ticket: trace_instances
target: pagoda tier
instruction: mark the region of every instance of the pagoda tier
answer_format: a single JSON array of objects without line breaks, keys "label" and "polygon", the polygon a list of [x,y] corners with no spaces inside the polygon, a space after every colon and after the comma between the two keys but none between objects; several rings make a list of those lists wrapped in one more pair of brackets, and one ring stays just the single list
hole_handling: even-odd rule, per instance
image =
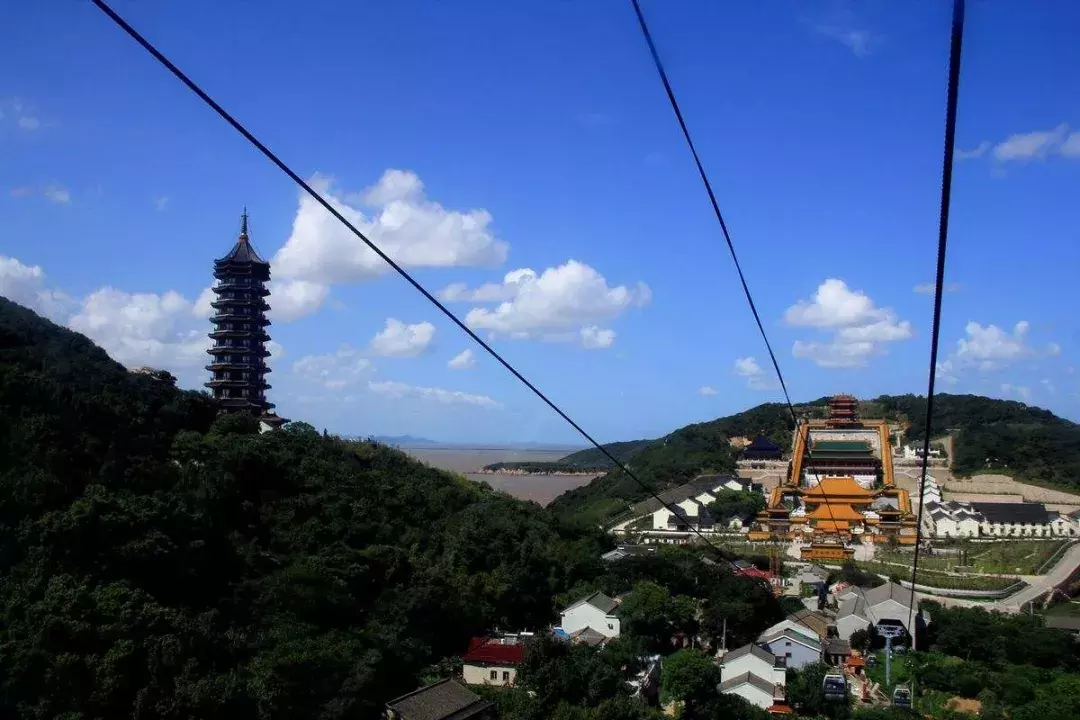
[{"label": "pagoda tier", "polygon": [[270,278],[270,265],[259,256],[250,242],[248,234],[248,217],[245,209],[238,238],[232,249],[226,256],[215,261],[213,274],[217,281],[212,289],[216,298],[211,304],[215,314],[210,318],[215,328],[209,335],[214,344],[207,351],[212,359],[206,367],[212,377],[206,384],[224,412],[245,412],[259,417],[267,415],[274,405],[266,400],[266,392],[272,387],[265,381],[270,369],[264,361],[270,354],[265,345],[271,339],[265,328],[271,324],[265,313],[271,308],[265,299],[270,293],[266,285]]}]

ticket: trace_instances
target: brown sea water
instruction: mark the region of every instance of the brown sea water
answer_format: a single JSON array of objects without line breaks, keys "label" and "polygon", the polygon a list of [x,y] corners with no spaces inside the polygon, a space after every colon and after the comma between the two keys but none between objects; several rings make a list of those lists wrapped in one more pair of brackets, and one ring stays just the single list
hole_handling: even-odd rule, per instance
[{"label": "brown sea water", "polygon": [[490,464],[500,462],[550,462],[558,460],[569,454],[572,450],[537,450],[501,448],[429,447],[412,448],[401,447],[404,452],[432,466],[461,473],[474,480],[488,484],[519,499],[532,500],[545,506],[565,491],[587,484],[595,475],[508,475],[480,474],[473,472]]}]

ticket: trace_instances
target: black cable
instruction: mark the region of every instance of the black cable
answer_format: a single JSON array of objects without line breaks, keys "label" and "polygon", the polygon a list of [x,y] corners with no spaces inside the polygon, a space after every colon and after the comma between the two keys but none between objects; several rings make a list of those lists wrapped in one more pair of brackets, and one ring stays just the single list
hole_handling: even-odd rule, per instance
[{"label": "black cable", "polygon": [[914,638],[913,622],[915,606],[915,588],[921,539],[926,484],[933,413],[941,312],[947,246],[948,224],[950,207],[955,134],[958,100],[965,7],[964,0],[954,0],[951,35],[942,175],[934,306],[931,340],[923,461],[919,482],[919,510],[917,516],[915,552],[911,580],[911,606],[909,610],[909,627]]},{"label": "black cable", "polygon": [[[674,505],[666,502],[653,490],[633,473],[611,453],[471,329],[407,272],[351,223],[304,180],[184,73],[153,45],[102,0],[90,0],[107,16],[219,115],[275,165],[346,227],[447,317],[597,449],[619,469],[636,482],[666,509],[675,513]],[[723,559],[735,567],[729,554],[711,542],[697,529],[693,529],[694,533]]]},{"label": "black cable", "polygon": [[[793,420],[795,433],[801,435],[798,417],[793,405],[777,359],[769,340],[739,261],[731,236],[710,181],[701,160],[659,55],[638,0],[630,0],[657,71],[708,196],[715,215],[718,221],[735,267],[745,296],[781,386],[785,401]],[[834,528],[838,528],[820,473],[814,472]],[[804,450],[809,462],[807,470],[815,471],[815,465],[810,446],[810,433],[807,425]],[[802,459],[800,458],[800,470],[802,470]],[[886,448],[880,448],[883,454]]]}]

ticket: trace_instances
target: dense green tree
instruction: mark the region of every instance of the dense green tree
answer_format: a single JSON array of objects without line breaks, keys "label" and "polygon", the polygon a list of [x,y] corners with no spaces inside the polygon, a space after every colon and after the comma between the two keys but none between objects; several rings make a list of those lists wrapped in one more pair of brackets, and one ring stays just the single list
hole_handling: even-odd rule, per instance
[{"label": "dense green tree", "polygon": [[700,650],[687,648],[674,653],[664,659],[661,680],[661,697],[664,702],[681,701],[704,688],[711,688],[714,693],[720,681],[719,667]]},{"label": "dense green tree", "polygon": [[843,720],[851,716],[850,697],[844,700],[826,699],[824,692],[824,678],[833,670],[823,663],[814,663],[797,670],[789,670],[786,687],[788,703],[802,716],[828,718],[832,720]]},{"label": "dense green tree", "polygon": [[739,491],[723,489],[717,493],[717,499],[707,507],[717,523],[726,523],[733,518],[746,518],[754,516],[766,507],[766,500],[764,495],[759,492]]},{"label": "dense green tree", "polygon": [[[130,373],[89,341],[0,298],[0,644],[0,716],[38,718],[376,718],[387,699],[414,689],[435,661],[464,651],[469,637],[495,627],[541,628],[556,618],[554,596],[603,572],[599,553],[607,541],[595,530],[561,524],[550,512],[429,467],[379,444],[343,442],[298,421],[279,431],[260,435],[250,418],[218,415],[207,395],[179,391],[167,373]],[[593,706],[620,694],[620,665],[590,673],[584,696]]]}]

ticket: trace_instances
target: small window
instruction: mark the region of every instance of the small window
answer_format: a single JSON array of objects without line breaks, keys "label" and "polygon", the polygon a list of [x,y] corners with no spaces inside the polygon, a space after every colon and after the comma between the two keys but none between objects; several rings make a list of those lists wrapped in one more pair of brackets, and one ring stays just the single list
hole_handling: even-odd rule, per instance
[{"label": "small window", "polygon": [[609,623],[607,627],[608,627],[609,630],[613,630],[614,629],[613,624]]},{"label": "small window", "polygon": [[498,676],[498,671],[494,670],[490,670],[490,679],[493,680],[497,680]]},{"label": "small window", "polygon": [[509,671],[503,671],[502,674],[502,680],[505,682],[509,682],[510,678],[510,674]]}]

